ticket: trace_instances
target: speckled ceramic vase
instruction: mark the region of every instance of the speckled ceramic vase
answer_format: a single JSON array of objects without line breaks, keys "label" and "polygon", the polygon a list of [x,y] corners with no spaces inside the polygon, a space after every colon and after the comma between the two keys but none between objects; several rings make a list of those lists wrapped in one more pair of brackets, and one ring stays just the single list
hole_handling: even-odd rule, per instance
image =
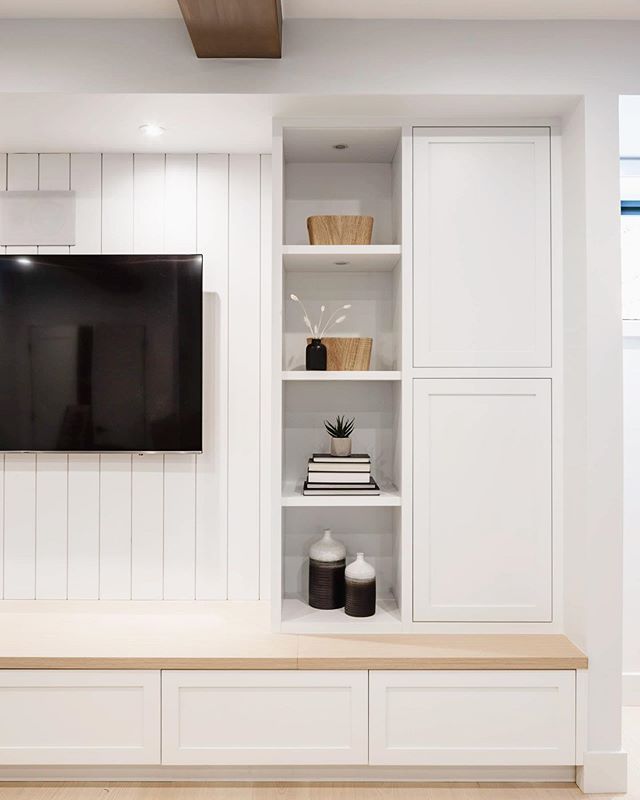
[{"label": "speckled ceramic vase", "polygon": [[344,607],[345,601],[345,576],[346,548],[342,543],[334,539],[330,530],[325,530],[322,537],[311,546],[309,553],[309,606],[319,609],[335,609]]},{"label": "speckled ceramic vase", "polygon": [[357,553],[356,560],[347,566],[345,572],[345,613],[350,616],[357,617],[365,617],[374,616],[376,609],[376,575],[374,567],[369,563],[365,561],[363,553]]}]

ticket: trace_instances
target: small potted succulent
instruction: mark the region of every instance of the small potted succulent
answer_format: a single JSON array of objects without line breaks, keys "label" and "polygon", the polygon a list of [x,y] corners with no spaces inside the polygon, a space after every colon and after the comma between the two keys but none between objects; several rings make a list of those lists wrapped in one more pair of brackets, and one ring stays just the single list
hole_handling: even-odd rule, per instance
[{"label": "small potted succulent", "polygon": [[324,421],[325,428],[331,437],[331,455],[341,457],[350,456],[352,448],[351,435],[354,429],[355,422],[355,418],[348,419],[344,416],[337,416],[335,422]]}]

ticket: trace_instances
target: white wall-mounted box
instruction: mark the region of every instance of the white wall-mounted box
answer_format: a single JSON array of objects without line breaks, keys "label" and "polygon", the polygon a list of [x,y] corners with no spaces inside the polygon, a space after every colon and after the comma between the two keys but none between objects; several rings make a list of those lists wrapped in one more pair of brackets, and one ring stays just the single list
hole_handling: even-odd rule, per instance
[{"label": "white wall-mounted box", "polygon": [[8,191],[0,193],[0,245],[13,246],[67,246],[76,244],[75,229],[76,225],[75,192],[71,191]]}]

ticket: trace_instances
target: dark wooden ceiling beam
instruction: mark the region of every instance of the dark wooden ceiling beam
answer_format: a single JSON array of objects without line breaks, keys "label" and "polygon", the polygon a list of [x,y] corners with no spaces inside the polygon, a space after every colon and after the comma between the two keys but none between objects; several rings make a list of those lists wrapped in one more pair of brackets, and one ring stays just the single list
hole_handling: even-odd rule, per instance
[{"label": "dark wooden ceiling beam", "polygon": [[178,0],[190,36],[198,58],[282,58],[282,21],[281,0]]}]

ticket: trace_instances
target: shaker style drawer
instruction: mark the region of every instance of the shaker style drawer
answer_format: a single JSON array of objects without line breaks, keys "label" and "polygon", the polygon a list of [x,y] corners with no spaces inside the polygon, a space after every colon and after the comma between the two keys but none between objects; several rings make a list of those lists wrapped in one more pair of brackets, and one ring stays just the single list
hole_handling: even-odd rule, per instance
[{"label": "shaker style drawer", "polygon": [[378,671],[370,673],[370,763],[384,765],[500,766],[571,765],[575,763],[575,671]]},{"label": "shaker style drawer", "polygon": [[163,671],[163,764],[233,765],[242,764],[367,764],[367,671],[261,671]]},{"label": "shaker style drawer", "polygon": [[0,764],[73,765],[133,764],[148,765],[160,764],[160,671],[40,670],[0,670]]}]

